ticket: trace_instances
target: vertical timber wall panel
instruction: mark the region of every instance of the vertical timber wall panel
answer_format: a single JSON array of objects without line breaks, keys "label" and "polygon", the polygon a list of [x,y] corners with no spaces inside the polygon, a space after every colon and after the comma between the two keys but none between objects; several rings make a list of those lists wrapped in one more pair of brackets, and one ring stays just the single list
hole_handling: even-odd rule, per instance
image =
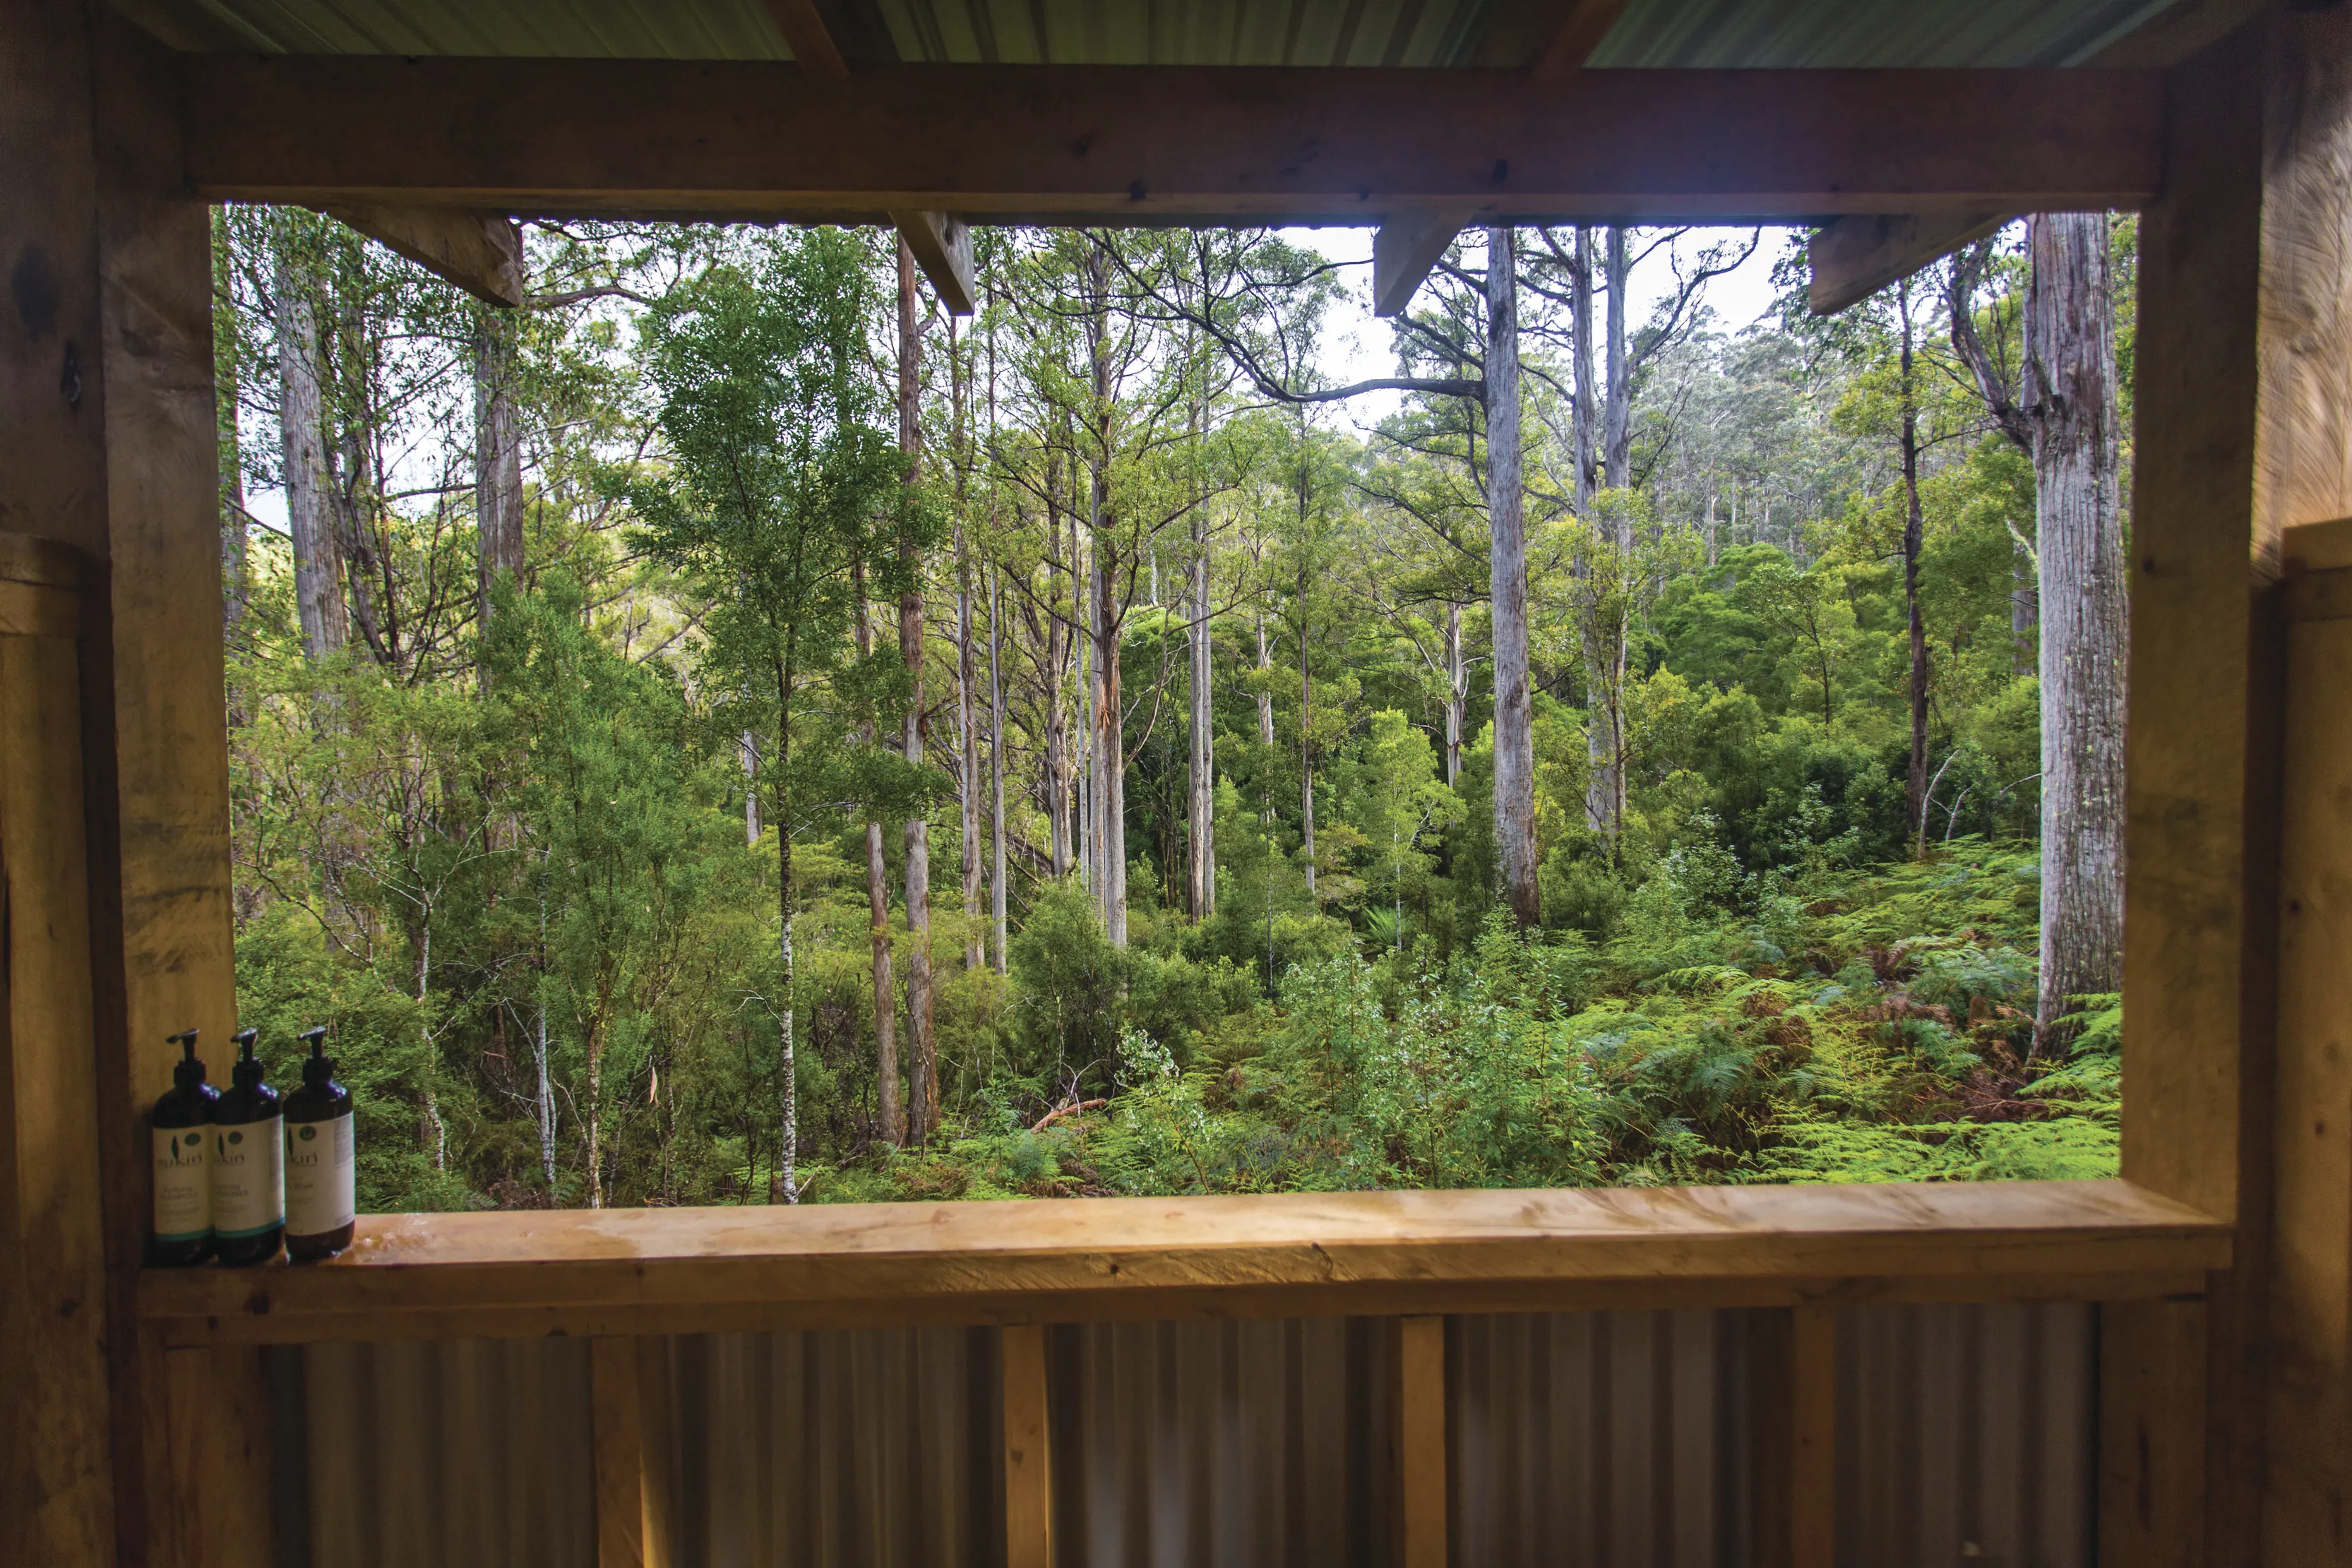
[{"label": "vertical timber wall panel", "polygon": [[1001,1438],[996,1333],[981,1328],[694,1335],[670,1341],[672,1438],[666,1490],[672,1501],[675,1561],[699,1568],[986,1568],[1002,1560],[1003,1538],[998,1459]]}]

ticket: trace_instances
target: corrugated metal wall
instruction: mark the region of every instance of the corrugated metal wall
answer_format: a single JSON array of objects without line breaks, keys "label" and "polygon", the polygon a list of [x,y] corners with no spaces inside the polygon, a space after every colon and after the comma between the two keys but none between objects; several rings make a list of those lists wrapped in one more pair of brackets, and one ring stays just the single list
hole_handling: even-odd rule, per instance
[{"label": "corrugated metal wall", "polygon": [[994,1331],[934,1329],[696,1336],[670,1341],[673,1412],[670,1493],[678,1502],[678,1543],[683,1563],[704,1568],[982,1568],[1002,1560],[1000,1377]]},{"label": "corrugated metal wall", "polygon": [[588,1346],[576,1340],[330,1344],[270,1352],[280,1568],[499,1564],[500,1568],[590,1568],[595,1556]]},{"label": "corrugated metal wall", "polygon": [[1053,1334],[1049,1365],[1057,1563],[1064,1568],[1352,1568],[1388,1560],[1391,1391],[1387,1373],[1390,1324],[1376,1319],[1324,1320],[1066,1327]]},{"label": "corrugated metal wall", "polygon": [[1744,1504],[1748,1423],[1742,1315],[1731,1312],[1618,1312],[1455,1318],[1448,1323],[1449,1440],[1453,1452],[1454,1562],[1463,1564],[1541,1563],[1564,1568],[1704,1568],[1748,1561]]},{"label": "corrugated metal wall", "polygon": [[[1385,1563],[1391,1540],[1389,1323],[1357,1320],[1064,1327],[1049,1337],[1058,1559],[1067,1568],[1330,1568]],[[667,1455],[686,1568],[986,1568],[1002,1562],[996,1335],[982,1329],[696,1336],[667,1342],[674,1427]],[[1455,1563],[1465,1568],[1701,1568],[1747,1563],[1751,1417],[1746,1313],[1622,1313],[1456,1317],[1446,1334]],[[272,1353],[283,1568],[593,1568],[595,1559],[587,1354],[577,1341],[323,1346]],[[2088,1306],[1863,1308],[1840,1314],[1839,1556],[1856,1568],[2088,1568],[2092,1561],[2095,1317]]]}]

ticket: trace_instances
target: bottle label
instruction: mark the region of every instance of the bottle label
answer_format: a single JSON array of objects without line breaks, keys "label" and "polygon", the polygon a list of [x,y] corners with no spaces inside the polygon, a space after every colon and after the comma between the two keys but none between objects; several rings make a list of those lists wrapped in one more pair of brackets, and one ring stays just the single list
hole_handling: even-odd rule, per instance
[{"label": "bottle label", "polygon": [[214,1126],[211,1192],[215,1234],[225,1239],[238,1239],[260,1235],[283,1223],[284,1194],[279,1118],[274,1116],[262,1121]]},{"label": "bottle label", "polygon": [[153,1234],[160,1242],[181,1242],[200,1239],[211,1231],[211,1202],[207,1145],[213,1130],[205,1126],[151,1129],[153,1161]]},{"label": "bottle label", "polygon": [[290,1236],[308,1237],[336,1231],[355,1218],[353,1115],[347,1113],[315,1122],[289,1122],[285,1124],[285,1170],[287,1229]]}]

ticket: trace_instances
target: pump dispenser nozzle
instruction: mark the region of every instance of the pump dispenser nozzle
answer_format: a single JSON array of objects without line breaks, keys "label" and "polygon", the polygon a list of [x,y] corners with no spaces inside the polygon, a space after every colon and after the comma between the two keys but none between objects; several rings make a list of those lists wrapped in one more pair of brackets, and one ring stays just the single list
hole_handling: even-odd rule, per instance
[{"label": "pump dispenser nozzle", "polygon": [[190,1029],[167,1037],[167,1042],[182,1045],[184,1054],[182,1061],[173,1065],[173,1079],[175,1086],[182,1089],[191,1089],[204,1083],[205,1076],[205,1063],[194,1055],[199,1030]]},{"label": "pump dispenser nozzle", "polygon": [[232,1082],[235,1086],[248,1087],[262,1082],[266,1070],[255,1056],[255,1046],[258,1032],[257,1029],[249,1028],[238,1031],[232,1039],[240,1051],[232,1071]]},{"label": "pump dispenser nozzle", "polygon": [[328,1032],[324,1026],[315,1026],[300,1033],[299,1038],[310,1047],[309,1052],[302,1063],[302,1080],[306,1085],[317,1087],[331,1082],[335,1062],[323,1055],[323,1043]]}]

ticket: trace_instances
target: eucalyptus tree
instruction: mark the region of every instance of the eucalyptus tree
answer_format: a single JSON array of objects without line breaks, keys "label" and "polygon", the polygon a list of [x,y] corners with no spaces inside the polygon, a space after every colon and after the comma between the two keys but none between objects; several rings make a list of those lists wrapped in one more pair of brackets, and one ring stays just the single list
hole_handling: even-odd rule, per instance
[{"label": "eucalyptus tree", "polygon": [[777,1014],[783,1089],[783,1196],[796,1202],[793,922],[796,913],[794,777],[812,771],[795,749],[795,716],[810,686],[841,668],[859,593],[852,570],[862,561],[884,591],[901,590],[909,577],[906,559],[879,548],[905,506],[900,455],[886,424],[891,393],[875,373],[866,334],[876,293],[862,246],[836,230],[820,229],[745,240],[741,256],[665,296],[644,319],[645,369],[656,391],[668,467],[638,473],[628,484],[643,550],[684,572],[707,601],[701,663],[709,690],[742,694],[740,727],[766,732],[768,823],[776,841],[782,999]]},{"label": "eucalyptus tree", "polygon": [[1948,308],[1953,343],[1999,428],[2034,464],[2041,694],[2042,958],[2036,1032],[2045,1042],[2074,996],[2116,991],[2121,985],[2123,915],[2124,751],[2128,636],[2120,479],[2115,289],[2106,214],[2058,214],[2027,219],[2028,278],[2023,298],[1997,299],[1982,329],[1974,298],[1993,252],[1991,240],[1964,251],[1950,273]]}]

